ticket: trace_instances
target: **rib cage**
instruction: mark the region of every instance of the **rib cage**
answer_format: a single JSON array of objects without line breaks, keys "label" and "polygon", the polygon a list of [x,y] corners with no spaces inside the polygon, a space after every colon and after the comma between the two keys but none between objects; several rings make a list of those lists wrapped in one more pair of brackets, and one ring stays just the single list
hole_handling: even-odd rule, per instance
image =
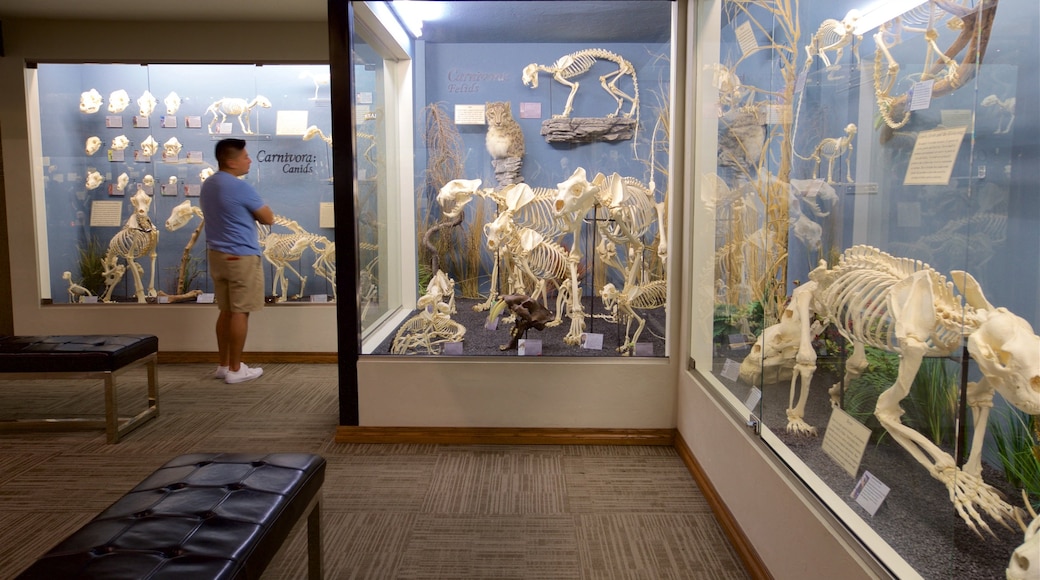
[{"label": "rib cage", "polygon": [[665,280],[656,280],[643,285],[639,286],[634,296],[628,299],[628,307],[635,309],[654,309],[663,307],[666,303],[667,289]]},{"label": "rib cage", "polygon": [[810,278],[819,285],[814,297],[815,310],[820,317],[835,324],[840,334],[851,342],[860,343],[884,350],[898,352],[899,346],[896,338],[890,299],[897,284],[921,271],[926,271],[931,283],[936,322],[933,331],[924,340],[929,349],[935,352],[948,352],[960,342],[966,324],[972,325],[971,308],[962,306],[960,299],[954,295],[951,283],[926,264],[907,258],[897,258],[869,246],[857,246],[845,251],[835,268],[828,270],[822,267],[810,273]]},{"label": "rib cage", "polygon": [[636,178],[626,176],[621,178],[626,192],[619,207],[612,209],[612,216],[613,222],[602,222],[601,231],[611,242],[618,244],[627,244],[628,240],[624,238],[617,222],[623,221],[631,225],[632,229],[631,233],[641,239],[649,230],[653,222],[657,219],[657,215],[652,192]]},{"label": "rib cage", "polygon": [[[517,226],[532,229],[547,238],[555,240],[567,231],[565,223],[554,211],[553,206],[556,190],[547,188],[533,188],[534,196],[532,200],[513,212],[513,221]],[[504,200],[500,205],[500,208],[505,206]]]}]

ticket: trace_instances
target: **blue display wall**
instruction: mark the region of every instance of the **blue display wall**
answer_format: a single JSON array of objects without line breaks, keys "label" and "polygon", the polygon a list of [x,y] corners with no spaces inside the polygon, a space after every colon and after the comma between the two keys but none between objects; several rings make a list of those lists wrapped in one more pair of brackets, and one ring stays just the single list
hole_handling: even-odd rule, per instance
[{"label": "blue display wall", "polygon": [[[331,139],[331,116],[327,65],[214,65],[42,64],[38,65],[39,109],[49,274],[54,302],[67,302],[63,272],[70,271],[75,282],[89,276],[81,270],[81,255],[92,247],[102,254],[133,212],[131,198],[141,188],[152,196],[149,217],[159,228],[155,289],[174,295],[181,258],[199,220],[171,233],[163,227],[174,207],[188,199],[194,207],[205,170],[217,170],[212,151],[217,140],[227,137],[245,138],[254,165],[246,177],[276,214],[295,221],[307,232],[335,242],[331,221],[320,222],[321,203],[332,203],[331,148],[319,135],[304,141],[305,130],[315,127]],[[314,274],[314,254],[308,250],[289,264],[308,279],[304,288],[290,271],[288,296],[333,295],[331,282]],[[248,116],[253,134],[246,134],[235,116],[228,117],[221,133],[209,108],[222,99],[257,100]],[[188,289],[209,291],[211,282],[206,272],[204,232],[192,249]],[[120,202],[120,226],[98,224],[98,201]],[[89,114],[80,111],[81,94],[94,88],[104,100],[99,111]],[[113,291],[114,300],[133,300],[135,290],[129,272]],[[108,110],[113,91],[125,90],[129,97],[127,109],[117,113]],[[145,119],[136,101],[148,90],[158,102],[154,111]],[[163,157],[163,145],[174,137],[182,146],[176,157]],[[141,154],[141,146],[150,136],[160,148],[151,158]],[[95,170],[105,179],[99,187],[88,190],[86,176]],[[167,114],[166,98],[175,92],[181,102],[174,115]],[[101,140],[101,148],[91,156],[86,150],[86,140],[94,135]],[[111,150],[112,141],[124,135],[130,143],[122,152]],[[268,294],[272,293],[274,266],[265,262]],[[122,192],[118,190],[118,177],[125,173],[129,180]],[[290,235],[290,230],[276,224],[270,232]],[[149,259],[141,259],[147,284]],[[147,175],[155,181],[149,188]],[[95,285],[92,292],[105,291]]]}]

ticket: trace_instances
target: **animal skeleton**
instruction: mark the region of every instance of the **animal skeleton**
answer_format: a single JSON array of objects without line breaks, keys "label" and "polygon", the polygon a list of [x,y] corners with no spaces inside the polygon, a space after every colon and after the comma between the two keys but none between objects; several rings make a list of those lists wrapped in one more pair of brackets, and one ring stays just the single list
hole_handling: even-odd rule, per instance
[{"label": "animal skeleton", "polygon": [[853,182],[851,171],[851,160],[853,148],[852,141],[857,132],[857,125],[850,123],[845,127],[845,136],[838,138],[823,138],[809,157],[816,162],[812,174],[812,179],[817,179],[822,158],[826,158],[828,162],[828,168],[827,183],[833,183],[833,170],[835,161],[847,153],[846,158],[846,179],[849,184]]},{"label": "animal skeleton", "polygon": [[317,100],[320,87],[329,85],[331,78],[331,72],[319,73],[314,73],[310,71],[303,71],[299,76],[300,79],[306,78],[310,78],[313,82],[315,86],[314,96],[310,100]]},{"label": "animal skeleton", "polygon": [[[946,485],[958,514],[976,532],[977,526],[990,530],[977,509],[1003,524],[1011,522],[1016,511],[982,480],[982,445],[995,390],[1001,393],[1005,400],[1028,414],[1040,414],[1040,340],[1028,322],[1003,308],[994,308],[985,298],[977,281],[964,271],[952,272],[953,283],[922,262],[894,257],[870,246],[856,246],[846,251],[832,270],[823,262],[809,275],[811,281],[797,289],[784,316],[798,326],[799,336],[797,348],[792,348],[788,322],[787,340],[779,344],[760,338],[749,357],[789,366],[794,355],[791,402],[800,378],[801,392],[798,403],[788,410],[788,430],[808,434],[816,430],[804,422],[804,410],[817,355],[810,344],[814,331],[810,323],[814,312],[823,323],[834,324],[838,332],[851,343],[853,353],[846,365],[845,385],[863,373],[867,365],[864,345],[900,354],[900,364],[896,382],[879,396],[874,413],[885,430],[937,479]],[[907,396],[924,356],[946,356],[960,349],[965,336],[969,353],[979,366],[983,379],[968,384],[968,404],[971,408],[975,429],[966,465],[959,468],[953,458],[921,434],[900,422],[900,402]],[[832,404],[837,404],[841,394],[841,382],[830,389]],[[962,297],[953,293],[955,283]]]},{"label": "animal skeleton", "polygon": [[429,282],[426,293],[416,302],[419,312],[403,324],[396,334],[391,347],[391,354],[413,354],[423,350],[428,354],[439,354],[444,343],[462,341],[466,331],[465,327],[449,318],[455,313],[454,290],[455,282],[439,269]]},{"label": "animal skeleton", "polygon": [[[618,70],[599,77],[601,86],[617,101],[618,107],[609,117],[615,117],[620,113],[626,99],[632,103],[630,109],[623,117],[630,118],[637,115],[638,101],[638,82],[633,65],[621,56],[607,50],[598,48],[588,48],[560,57],[553,65],[530,64],[523,69],[522,80],[525,85],[532,88],[538,88],[538,74],[542,71],[550,73],[556,81],[571,88],[563,113],[553,117],[569,117],[572,111],[573,100],[579,86],[579,82],[571,82],[570,79],[587,72],[600,60],[607,60],[618,64]],[[633,83],[633,92],[631,96],[621,90],[616,86],[619,79],[625,75],[631,76]]]},{"label": "animal skeleton", "polygon": [[[135,210],[125,223],[123,227],[110,241],[109,246],[103,261],[103,272],[107,289],[101,301],[109,303],[115,286],[123,276],[118,270],[118,261],[121,256],[125,260],[134,280],[137,299],[141,303],[146,302],[146,296],[153,298],[156,294],[154,287],[155,269],[157,254],[156,249],[159,233],[148,216],[152,198],[143,192],[139,192],[130,198]],[[134,260],[148,255],[151,261],[150,276],[146,294],[142,284],[141,276],[144,267]]]},{"label": "animal skeleton", "polygon": [[72,275],[70,271],[64,271],[62,277],[63,279],[67,281],[69,285],[68,289],[69,301],[71,303],[76,303],[82,301],[82,297],[95,295],[90,290],[72,281]]},{"label": "animal skeleton", "polygon": [[[288,294],[288,281],[284,271],[287,267],[300,281],[300,293],[296,297],[302,295],[306,284],[306,277],[302,275],[292,266],[291,262],[300,259],[306,249],[310,248],[317,254],[316,244],[326,249],[331,242],[325,237],[308,232],[295,221],[279,215],[274,215],[274,225],[282,226],[292,230],[291,234],[270,233],[270,228],[266,226],[260,227],[260,241],[263,255],[268,262],[275,266],[276,270],[272,286],[272,293],[284,300]],[[281,286],[281,293],[277,290]]]},{"label": "animal skeleton", "polygon": [[[998,127],[994,134],[1000,134],[1007,133],[1011,130],[1015,117],[1016,97],[1011,97],[1002,100],[993,93],[984,98],[980,104],[984,107],[996,107],[998,112]],[[1009,116],[1006,128],[1003,126],[1004,116]]]},{"label": "animal skeleton", "polygon": [[242,98],[220,98],[206,109],[205,114],[212,114],[213,118],[208,127],[208,132],[212,134],[215,127],[219,130],[219,126],[224,123],[229,115],[237,117],[244,134],[252,134],[251,123],[251,110],[257,106],[264,108],[270,108],[273,104],[266,98],[258,94],[253,100],[249,101]]},{"label": "animal skeleton", "polygon": [[[828,70],[836,66],[841,60],[844,48],[851,44],[854,57],[857,67],[859,63],[858,49],[862,36],[853,34],[853,30],[861,14],[858,10],[850,10],[842,20],[828,19],[824,20],[805,48],[807,56],[804,68],[807,73],[812,64],[814,57],[819,56]],[[835,57],[833,66],[827,55],[828,51],[834,51]]]},{"label": "animal skeleton", "polygon": [[[618,348],[618,352],[626,356],[632,352],[645,325],[645,319],[636,314],[635,309],[644,310],[662,308],[666,305],[667,289],[665,280],[656,280],[643,285],[628,285],[620,292],[612,283],[608,283],[601,289],[600,294],[605,306],[616,320],[619,316],[624,319],[626,326],[624,343]],[[630,334],[631,326],[633,320],[639,321],[635,334]]]},{"label": "animal skeleton", "polygon": [[[166,230],[173,232],[189,223],[195,217],[199,217],[199,223],[193,232],[183,251],[178,273],[176,291],[180,293],[185,291],[185,279],[187,267],[191,257],[191,251],[198,239],[204,227],[204,217],[201,208],[191,205],[191,200],[186,200],[173,208],[170,216],[165,223]],[[202,291],[194,290],[186,293],[176,295],[178,299],[186,299],[190,296],[196,296]]]},{"label": "animal skeleton", "polygon": [[625,273],[625,285],[634,284],[642,269],[642,258],[645,246],[641,238],[650,228],[656,216],[661,229],[659,252],[663,257],[667,250],[663,216],[664,204],[655,203],[653,192],[634,178],[612,174],[609,178],[599,174],[589,183],[585,170],[579,167],[569,179],[559,184],[554,204],[557,216],[563,219],[575,242],[570,253],[570,296],[569,315],[572,321],[570,332],[564,337],[567,344],[580,344],[584,324],[577,270],[582,254],[578,240],[585,215],[595,207],[601,206],[606,209],[608,220],[595,222],[604,239],[603,243],[622,244],[627,250],[627,265],[622,267],[616,249],[608,263]]}]

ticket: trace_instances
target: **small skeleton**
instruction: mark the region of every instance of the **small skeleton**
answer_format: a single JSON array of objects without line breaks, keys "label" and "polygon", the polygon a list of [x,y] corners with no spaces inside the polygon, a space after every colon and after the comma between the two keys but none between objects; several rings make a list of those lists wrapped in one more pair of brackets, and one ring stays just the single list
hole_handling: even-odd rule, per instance
[{"label": "small skeleton", "polygon": [[69,286],[68,288],[69,302],[72,303],[76,303],[81,302],[83,297],[88,296],[95,296],[92,292],[86,288],[72,281],[72,275],[70,271],[64,271],[62,277],[63,279],[68,282]]},{"label": "small skeleton", "polygon": [[[626,99],[631,103],[630,110],[622,116],[629,118],[638,118],[637,113],[639,97],[638,92],[638,82],[633,65],[621,56],[607,50],[598,48],[591,48],[578,51],[561,57],[553,65],[530,64],[523,69],[522,80],[525,85],[532,88],[538,88],[538,74],[543,71],[551,74],[556,81],[571,88],[563,113],[553,117],[569,117],[572,111],[573,100],[579,86],[579,82],[573,82],[569,79],[588,72],[600,59],[615,62],[619,66],[616,71],[600,76],[600,84],[617,102],[618,106],[615,112],[607,116],[614,117],[620,114]],[[617,87],[618,80],[625,75],[631,76],[633,83],[633,95],[629,95]]]},{"label": "small skeleton", "polygon": [[429,283],[426,292],[417,302],[419,312],[403,324],[396,334],[391,347],[391,354],[413,354],[423,352],[427,354],[440,354],[444,343],[462,341],[466,331],[465,327],[449,317],[455,313],[454,290],[455,282],[442,271],[438,270]]},{"label": "small skeleton", "polygon": [[205,113],[214,115],[208,127],[209,134],[214,133],[214,129],[224,123],[229,115],[237,117],[244,134],[253,134],[251,127],[251,112],[255,107],[270,108],[273,104],[266,98],[258,94],[252,101],[241,98],[221,98],[214,102],[206,109]]},{"label": "small skeleton", "polygon": [[[106,303],[111,302],[111,294],[122,275],[116,275],[119,267],[118,261],[121,256],[124,260],[134,279],[136,295],[139,303],[147,302],[146,297],[157,296],[154,287],[156,258],[157,254],[156,249],[159,233],[148,216],[152,198],[141,191],[130,198],[135,210],[125,223],[123,227],[110,241],[103,263],[107,289],[102,299]],[[150,276],[146,294],[140,278],[144,268],[134,260],[148,255],[151,261]]]},{"label": "small skeleton", "polygon": [[[601,289],[600,294],[605,306],[615,320],[623,319],[626,326],[624,343],[616,350],[626,356],[630,355],[634,350],[639,337],[645,326],[645,319],[636,314],[635,309],[645,310],[661,308],[666,305],[667,291],[666,282],[662,280],[658,280],[642,285],[634,285],[626,287],[623,291],[619,291],[612,283],[608,283]],[[639,321],[635,334],[630,333],[633,320]]]},{"label": "small skeleton", "polygon": [[[842,58],[843,50],[851,45],[855,63],[859,66],[859,59],[858,48],[863,36],[853,34],[856,23],[862,14],[857,10],[850,10],[842,20],[828,19],[824,20],[805,48],[807,55],[804,67],[805,71],[809,70],[815,57],[818,56],[823,62],[827,70],[837,67]],[[835,56],[833,64],[826,54],[831,51],[835,52]]]},{"label": "small skeleton", "polygon": [[[788,431],[810,434],[816,430],[804,421],[804,410],[817,356],[811,344],[814,331],[810,322],[814,314],[824,323],[833,325],[851,345],[852,354],[847,362],[845,380],[829,389],[833,406],[839,403],[843,387],[867,370],[865,345],[901,355],[897,381],[878,398],[874,413],[885,430],[947,488],[958,515],[977,533],[979,527],[990,531],[980,512],[1007,526],[1017,510],[1008,504],[982,479],[982,447],[994,394],[999,391],[1006,401],[1028,414],[1040,414],[1040,340],[1028,322],[1004,308],[996,308],[987,301],[977,281],[965,271],[952,272],[953,283],[920,261],[894,257],[868,245],[848,249],[833,269],[824,262],[810,274],[810,281],[793,292],[791,306],[784,316],[795,320],[800,335],[795,349],[789,340],[778,344],[760,338],[749,357],[752,364],[770,361],[776,366],[787,366],[794,355],[791,402],[800,379],[801,393],[797,404],[788,409]],[[953,457],[916,431],[902,423],[900,404],[908,395],[924,356],[946,356],[960,349],[966,336],[969,353],[978,365],[982,379],[968,384],[967,403],[971,409],[975,428],[966,465],[958,467]],[[961,298],[954,294],[954,285],[961,291]]]},{"label": "small skeleton", "polygon": [[835,161],[845,155],[846,167],[846,179],[848,183],[852,183],[851,162],[853,147],[852,142],[857,132],[857,125],[850,123],[845,128],[845,136],[838,138],[823,138],[816,147],[810,157],[815,163],[811,179],[817,179],[822,159],[827,158],[828,165],[827,183],[834,183],[833,172]]},{"label": "small skeleton", "polygon": [[[982,107],[996,107],[998,115],[998,125],[995,134],[1002,134],[1007,133],[1011,130],[1015,117],[1016,97],[1011,97],[1002,100],[994,94],[990,94],[981,101]],[[1004,120],[1007,116],[1007,126],[1004,128]]]}]

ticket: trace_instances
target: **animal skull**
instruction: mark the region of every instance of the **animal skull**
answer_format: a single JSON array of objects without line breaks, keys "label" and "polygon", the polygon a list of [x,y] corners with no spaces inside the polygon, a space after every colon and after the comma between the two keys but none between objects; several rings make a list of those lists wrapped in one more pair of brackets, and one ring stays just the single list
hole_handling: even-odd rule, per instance
[{"label": "animal skull", "polygon": [[129,182],[129,176],[124,172],[118,176],[116,185],[116,189],[121,192],[124,191]]},{"label": "animal skull", "polygon": [[157,153],[159,145],[157,141],[150,134],[140,145],[141,154],[146,157],[151,157]]},{"label": "animal skull", "polygon": [[182,145],[176,137],[172,137],[163,144],[164,153],[164,157],[169,157],[174,158],[178,155],[182,148]]},{"label": "animal skull", "polygon": [[147,89],[138,99],[137,103],[140,109],[139,113],[141,117],[149,117],[155,110],[157,103],[156,98]]},{"label": "animal skull", "polygon": [[87,174],[86,181],[86,188],[89,190],[93,190],[98,188],[104,181],[104,179],[100,173],[96,170],[92,170]]},{"label": "animal skull", "polygon": [[204,182],[207,179],[214,174],[214,170],[210,166],[200,171],[199,176],[200,182]]},{"label": "animal skull", "polygon": [[179,96],[176,92],[171,92],[164,98],[164,103],[166,107],[166,112],[169,116],[175,114],[178,110],[181,104],[181,100]]},{"label": "animal skull", "polygon": [[98,136],[92,136],[88,137],[85,143],[85,152],[89,155],[93,155],[101,148],[102,142]]},{"label": "animal skull", "polygon": [[1004,308],[997,308],[981,314],[986,318],[968,338],[968,350],[977,362],[984,376],[988,379],[1007,402],[1030,415],[1040,414],[1040,339],[1027,321]]},{"label": "animal skull", "polygon": [[108,111],[111,113],[120,113],[126,109],[130,104],[130,100],[129,96],[125,90],[120,89],[110,93]]},{"label": "animal skull", "polygon": [[456,218],[463,210],[466,204],[470,202],[482,183],[482,179],[465,180],[467,179],[456,179],[450,181],[441,188],[437,196],[436,200],[442,209],[444,218],[452,219]]},{"label": "animal skull", "polygon": [[179,229],[189,222],[195,214],[191,204],[191,200],[186,200],[174,207],[169,218],[165,221],[165,226],[168,231],[175,231]]},{"label": "animal skull", "polygon": [[1028,498],[1023,491],[1023,495],[1026,502],[1026,506],[1034,520],[1027,526],[1018,518],[1018,522],[1024,532],[1024,542],[1013,551],[1006,573],[1007,580],[1040,580],[1040,517],[1032,508],[1028,501]]},{"label": "animal skull", "polygon": [[86,114],[92,114],[97,112],[101,107],[103,100],[101,94],[95,89],[91,89],[88,91],[81,93],[80,101],[79,105],[80,111]]},{"label": "animal skull", "polygon": [[110,147],[114,150],[125,150],[129,145],[129,139],[124,135],[119,135],[112,140]]}]

